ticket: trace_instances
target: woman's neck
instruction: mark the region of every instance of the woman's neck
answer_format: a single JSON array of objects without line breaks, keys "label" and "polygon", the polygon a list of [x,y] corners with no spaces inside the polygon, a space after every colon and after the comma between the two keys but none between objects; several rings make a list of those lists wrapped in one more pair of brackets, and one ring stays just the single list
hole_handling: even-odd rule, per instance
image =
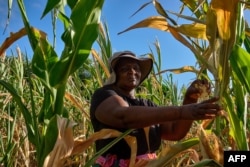
[{"label": "woman's neck", "polygon": [[113,86],[114,90],[118,91],[118,93],[119,93],[133,99],[135,99],[135,89],[126,89],[119,87],[118,86],[114,84]]}]

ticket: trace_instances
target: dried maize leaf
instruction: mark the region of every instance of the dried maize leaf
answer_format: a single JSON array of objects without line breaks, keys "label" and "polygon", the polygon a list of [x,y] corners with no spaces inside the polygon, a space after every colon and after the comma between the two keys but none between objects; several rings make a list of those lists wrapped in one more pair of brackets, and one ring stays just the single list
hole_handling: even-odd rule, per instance
[{"label": "dried maize leaf", "polygon": [[177,27],[176,29],[181,33],[187,36],[195,38],[207,40],[206,31],[206,25],[204,24],[197,23],[193,24],[182,24],[182,25]]},{"label": "dried maize leaf", "polygon": [[221,142],[218,137],[214,134],[213,133],[209,134],[200,126],[200,134],[201,148],[203,155],[204,158],[214,159],[217,162],[221,164],[223,164],[224,159],[223,154],[223,150]]},{"label": "dried maize leaf", "polygon": [[143,20],[137,23],[132,26],[131,26],[123,31],[118,33],[119,34],[121,34],[125,32],[129,31],[133,29],[142,28],[153,28],[164,31],[168,31],[168,23],[164,17],[160,16],[152,16],[154,17],[150,17]]},{"label": "dried maize leaf", "polygon": [[216,14],[217,20],[216,20],[218,31],[221,39],[222,38],[224,40],[228,40],[234,38],[235,28],[236,24],[237,6],[239,0],[230,0],[225,3],[224,1],[218,0],[212,0],[211,3],[211,8]]},{"label": "dried maize leaf", "polygon": [[49,166],[58,167],[63,165],[63,163],[62,159],[66,158],[66,157],[70,156],[71,152],[73,149],[74,142],[73,137],[73,126],[75,126],[75,124],[73,121],[69,121],[68,119],[57,116],[57,121],[58,135],[57,140],[52,151],[51,151],[45,159],[43,167],[47,167]]},{"label": "dried maize leaf", "polygon": [[[85,150],[90,146],[96,141],[102,139],[104,139],[118,137],[123,134],[122,133],[118,131],[110,129],[103,129],[91,135],[88,139],[84,140],[80,140],[80,139],[74,141],[74,147],[71,153],[71,155],[74,155],[82,153]],[[124,137],[124,140],[127,142],[131,149],[130,167],[134,167],[135,163],[136,156],[137,152],[137,143],[136,138],[128,135]]]}]

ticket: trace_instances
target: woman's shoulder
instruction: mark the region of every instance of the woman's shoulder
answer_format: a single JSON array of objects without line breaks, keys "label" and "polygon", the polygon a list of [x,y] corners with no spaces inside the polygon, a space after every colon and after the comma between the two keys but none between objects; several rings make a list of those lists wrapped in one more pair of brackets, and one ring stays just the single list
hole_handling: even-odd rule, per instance
[{"label": "woman's shoulder", "polygon": [[104,86],[99,88],[95,90],[94,94],[101,94],[107,92],[115,92],[112,86],[110,85],[106,85]]},{"label": "woman's shoulder", "polygon": [[116,95],[116,93],[111,85],[106,85],[108,86],[99,87],[101,88],[96,89],[93,95],[92,96],[92,102],[94,99],[94,101],[96,100],[100,102],[107,98],[111,96]]}]

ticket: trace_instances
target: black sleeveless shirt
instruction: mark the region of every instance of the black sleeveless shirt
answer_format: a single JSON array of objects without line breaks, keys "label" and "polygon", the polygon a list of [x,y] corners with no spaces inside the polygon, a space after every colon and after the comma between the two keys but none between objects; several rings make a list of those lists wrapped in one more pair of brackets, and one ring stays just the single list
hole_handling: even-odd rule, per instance
[{"label": "black sleeveless shirt", "polygon": [[[103,87],[96,90],[92,97],[90,109],[90,115],[92,124],[95,132],[97,132],[101,130],[102,129],[113,129],[117,130],[121,132],[124,132],[129,129],[126,129],[116,128],[102,123],[97,120],[95,116],[95,111],[99,104],[109,97],[114,95],[118,95],[122,97],[129,105],[130,106],[143,106],[156,107],[156,105],[152,102],[148,100],[139,98],[140,99],[132,99],[128,97],[122,95],[117,92],[109,85]],[[140,155],[155,152],[159,147],[161,143],[161,138],[159,125],[154,125],[150,127],[149,134],[149,149],[148,146],[145,132],[143,128],[137,129],[136,129],[128,135],[130,135],[136,137],[137,141],[137,155]],[[126,141],[122,139],[102,155],[104,156],[110,154],[117,155],[118,160],[119,159],[129,159],[130,157],[130,148],[126,142]],[[107,145],[112,141],[114,140],[114,138],[110,138],[110,139],[99,140],[95,142],[96,146],[96,151],[98,151]]]}]

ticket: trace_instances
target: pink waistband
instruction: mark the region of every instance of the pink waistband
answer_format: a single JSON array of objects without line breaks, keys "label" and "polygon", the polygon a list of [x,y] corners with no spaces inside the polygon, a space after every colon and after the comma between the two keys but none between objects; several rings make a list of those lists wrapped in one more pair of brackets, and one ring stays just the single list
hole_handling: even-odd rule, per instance
[{"label": "pink waistband", "polygon": [[[101,167],[111,167],[117,159],[117,156],[115,155],[108,155],[105,157],[101,156],[94,162],[97,164],[101,165]],[[150,154],[146,154],[140,155],[136,157],[136,161],[140,160],[141,159],[148,160],[152,159],[156,159],[157,157],[158,156],[154,153],[148,153]],[[130,162],[130,159],[119,159],[119,167],[128,167]]]}]

